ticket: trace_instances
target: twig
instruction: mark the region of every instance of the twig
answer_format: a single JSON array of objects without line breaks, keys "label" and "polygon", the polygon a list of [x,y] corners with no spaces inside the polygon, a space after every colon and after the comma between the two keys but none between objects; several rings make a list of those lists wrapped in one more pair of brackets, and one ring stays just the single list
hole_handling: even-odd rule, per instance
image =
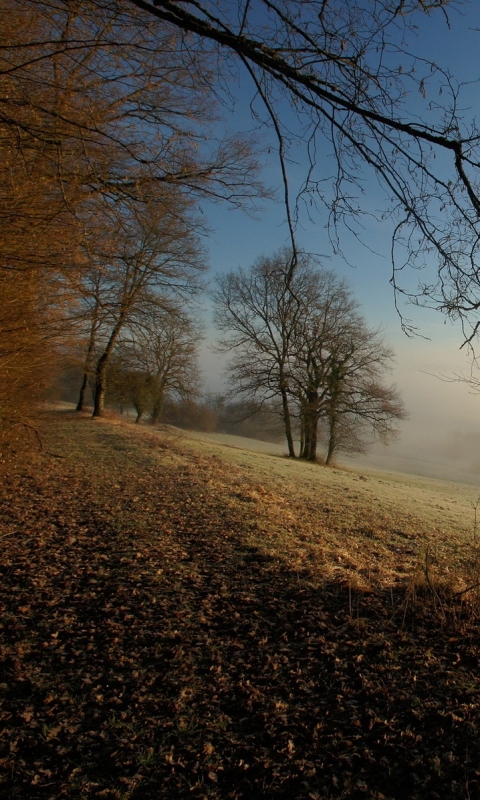
[{"label": "twig", "polygon": [[33,431],[37,440],[39,447],[42,452],[44,451],[43,442],[39,432],[37,428],[30,423],[24,420],[20,420],[13,423],[12,426],[13,427],[20,425],[25,427]]},{"label": "twig", "polygon": [[24,420],[20,420],[12,424],[12,428],[19,425],[25,427],[34,432],[37,441],[41,452],[52,457],[66,460],[67,456],[50,451],[44,449],[43,441],[39,432],[37,428],[32,424]]},{"label": "twig", "polygon": [[452,598],[456,598],[461,596],[467,593],[473,589],[480,587],[480,582],[478,582],[474,584],[465,589],[455,593]]}]

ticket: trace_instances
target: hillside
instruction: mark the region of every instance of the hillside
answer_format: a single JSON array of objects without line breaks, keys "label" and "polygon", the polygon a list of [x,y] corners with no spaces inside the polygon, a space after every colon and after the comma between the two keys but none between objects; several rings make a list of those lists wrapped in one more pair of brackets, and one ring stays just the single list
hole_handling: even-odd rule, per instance
[{"label": "hillside", "polygon": [[29,458],[19,454],[14,470],[3,464],[1,495],[2,711],[0,796],[26,798],[261,798],[472,798],[480,795],[478,761],[480,711],[476,704],[480,652],[475,607],[459,602],[475,595],[475,590],[456,599],[451,596],[476,579],[477,560],[472,545],[474,488],[400,475],[321,468],[181,434],[56,412],[45,415],[42,428],[44,450]]}]

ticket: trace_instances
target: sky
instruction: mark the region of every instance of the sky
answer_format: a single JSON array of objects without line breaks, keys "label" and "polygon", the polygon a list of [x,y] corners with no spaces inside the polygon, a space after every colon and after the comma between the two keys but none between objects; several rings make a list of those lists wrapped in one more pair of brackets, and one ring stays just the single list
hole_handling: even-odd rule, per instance
[{"label": "sky", "polygon": [[[298,243],[302,249],[321,255],[324,267],[347,279],[370,326],[382,328],[386,339],[396,352],[395,366],[390,378],[400,389],[409,417],[401,426],[400,439],[386,449],[381,445],[374,445],[372,456],[394,466],[421,471],[452,467],[451,477],[463,470],[480,483],[480,395],[475,395],[466,384],[455,380],[455,376],[470,373],[470,364],[466,349],[460,349],[462,338],[461,329],[434,311],[401,305],[402,314],[418,329],[419,336],[409,338],[403,333],[389,280],[391,276],[390,251],[391,222],[366,219],[364,237],[371,248],[363,246],[352,237],[341,239],[349,263],[333,254],[326,227],[326,212],[320,209],[312,221],[302,217],[297,231]],[[267,201],[254,217],[222,206],[212,206],[205,209],[211,229],[208,245],[212,275],[218,272],[249,266],[261,255],[270,255],[289,241],[283,204],[279,201]],[[460,82],[470,82],[462,91],[467,114],[473,114],[480,96],[480,16],[480,4],[463,4],[463,13],[450,12],[451,26],[450,31],[441,13],[426,18],[407,44],[426,58],[447,66]],[[224,386],[223,364],[219,356],[210,349],[216,336],[208,309],[206,315],[207,340],[202,348],[201,364],[207,389],[220,392]],[[250,91],[246,82],[239,86],[237,106],[225,123],[235,130],[248,130],[252,124],[248,107]],[[280,172],[272,139],[270,153],[265,155],[264,178],[267,184],[276,187],[280,186]],[[384,205],[383,195],[374,179],[366,178],[364,204],[375,212]],[[300,152],[298,163],[290,165],[292,188],[304,177],[306,167]]]}]

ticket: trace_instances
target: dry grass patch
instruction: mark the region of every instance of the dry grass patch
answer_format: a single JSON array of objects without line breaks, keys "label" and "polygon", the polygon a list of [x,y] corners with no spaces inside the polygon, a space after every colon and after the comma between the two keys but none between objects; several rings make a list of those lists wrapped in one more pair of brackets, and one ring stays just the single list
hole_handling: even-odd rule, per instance
[{"label": "dry grass patch", "polygon": [[476,491],[473,487],[407,475],[328,468],[221,444],[207,439],[191,438],[183,434],[182,445],[204,458],[210,457],[209,468],[218,463],[215,479],[217,489],[225,493],[233,504],[243,504],[244,515],[249,515],[248,504],[253,504],[259,529],[255,544],[270,553],[272,548],[298,570],[307,568],[319,582],[337,580],[358,588],[383,588],[420,580],[428,550],[430,574],[440,574],[458,590],[465,587],[463,575],[471,563]]}]

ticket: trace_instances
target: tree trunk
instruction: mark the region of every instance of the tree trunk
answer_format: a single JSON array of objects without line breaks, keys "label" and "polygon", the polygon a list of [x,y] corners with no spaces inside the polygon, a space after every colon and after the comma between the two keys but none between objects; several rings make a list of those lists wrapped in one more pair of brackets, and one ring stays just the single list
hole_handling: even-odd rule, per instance
[{"label": "tree trunk", "polygon": [[292,432],[291,420],[288,402],[288,396],[286,391],[283,387],[281,390],[282,399],[283,415],[285,430],[286,438],[287,440],[289,457],[294,458],[296,457],[294,444]]},{"label": "tree trunk", "polygon": [[329,438],[326,459],[325,464],[329,465],[333,460],[334,455],[337,449],[337,415],[334,409],[329,413]]},{"label": "tree trunk", "polygon": [[94,405],[92,417],[99,417],[103,416],[106,390],[106,377],[108,362],[108,356],[106,350],[99,360],[97,366],[95,378]]},{"label": "tree trunk", "polygon": [[304,444],[303,443],[302,457],[306,460],[315,461],[317,456],[317,440],[318,416],[318,397],[315,392],[311,392],[307,397],[302,413],[302,421]]},{"label": "tree trunk", "polygon": [[151,424],[155,425],[159,422],[161,418],[163,413],[164,401],[164,391],[163,387],[157,389],[158,390],[154,397],[153,405],[150,420]]},{"label": "tree trunk", "polygon": [[152,410],[151,416],[150,420],[152,425],[156,425],[159,423],[163,413],[163,405],[162,403],[159,407],[155,404]]},{"label": "tree trunk", "polygon": [[338,419],[338,412],[341,395],[342,383],[341,364],[334,364],[332,368],[330,396],[330,402],[328,411],[329,427],[329,438],[327,454],[325,464],[329,465],[332,461],[338,445],[337,433]]},{"label": "tree trunk", "polygon": [[84,410],[85,402],[85,397],[86,391],[88,384],[88,374],[85,370],[83,377],[82,385],[80,389],[78,402],[75,410],[79,412]]},{"label": "tree trunk", "polygon": [[307,459],[310,461],[316,461],[317,455],[317,419],[312,419],[310,435],[310,440],[308,450]]},{"label": "tree trunk", "polygon": [[95,375],[94,398],[94,406],[92,416],[94,418],[103,416],[104,411],[105,397],[107,385],[107,373],[108,363],[116,342],[126,320],[126,315],[123,311],[113,329],[105,349],[97,364]]},{"label": "tree trunk", "polygon": [[304,458],[310,461],[315,461],[317,454],[317,428],[318,422],[316,414],[310,411],[305,424],[305,433]]},{"label": "tree trunk", "polygon": [[98,325],[98,306],[96,306],[94,310],[87,351],[85,359],[84,372],[77,405],[76,410],[80,412],[84,410],[85,402],[85,396],[92,367],[92,363]]}]

